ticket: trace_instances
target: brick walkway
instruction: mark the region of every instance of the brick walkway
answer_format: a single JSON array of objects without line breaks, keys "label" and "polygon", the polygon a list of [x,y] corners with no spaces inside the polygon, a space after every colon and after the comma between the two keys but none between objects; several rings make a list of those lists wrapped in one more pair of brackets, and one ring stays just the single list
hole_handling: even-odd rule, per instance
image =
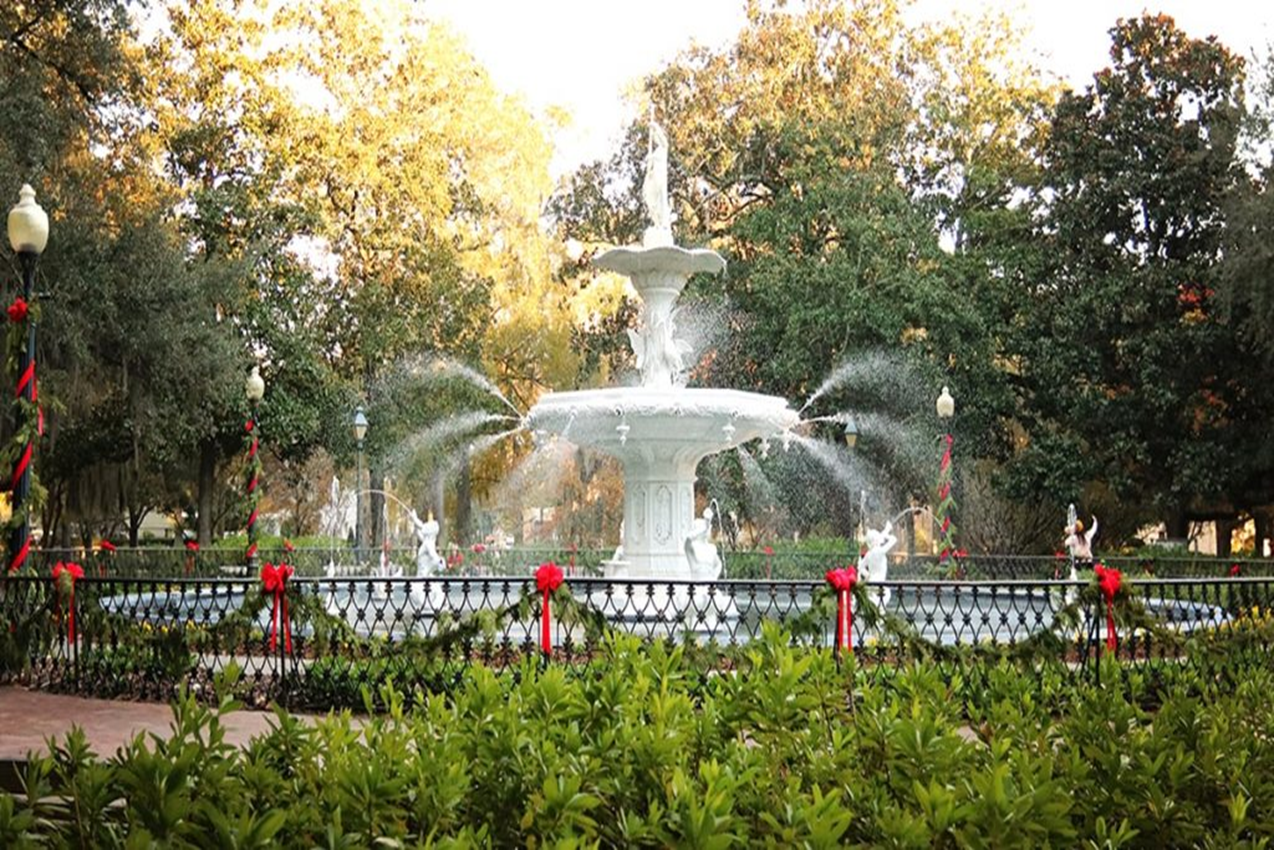
[{"label": "brick walkway", "polygon": [[[76,724],[83,728],[94,751],[100,756],[110,757],[139,732],[153,732],[166,737],[171,733],[172,712],[167,704],[92,699],[34,691],[12,686],[0,686],[0,761],[23,761],[30,751],[46,751],[46,739],[51,736],[63,737]],[[238,745],[246,744],[253,736],[267,732],[274,713],[244,710],[222,717],[227,742]]]}]

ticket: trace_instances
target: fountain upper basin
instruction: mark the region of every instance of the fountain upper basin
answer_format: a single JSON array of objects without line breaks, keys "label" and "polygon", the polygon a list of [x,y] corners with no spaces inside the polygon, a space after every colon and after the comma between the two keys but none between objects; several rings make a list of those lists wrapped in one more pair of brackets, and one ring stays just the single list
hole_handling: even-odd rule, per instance
[{"label": "fountain upper basin", "polygon": [[649,451],[683,453],[686,460],[725,450],[754,439],[777,437],[797,424],[800,417],[783,398],[730,389],[696,388],[621,387],[548,394],[527,415],[531,428],[558,435],[575,444],[599,449],[622,459]]}]

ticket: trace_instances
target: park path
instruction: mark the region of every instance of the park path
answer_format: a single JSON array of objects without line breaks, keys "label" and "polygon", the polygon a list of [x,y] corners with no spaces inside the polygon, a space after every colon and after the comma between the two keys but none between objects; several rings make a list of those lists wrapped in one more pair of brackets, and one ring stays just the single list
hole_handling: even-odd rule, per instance
[{"label": "park path", "polygon": [[[31,751],[47,752],[47,739],[52,735],[61,740],[74,724],[82,727],[94,752],[103,757],[111,756],[140,732],[157,734],[166,737],[171,734],[172,712],[168,704],[96,699],[30,690],[17,686],[0,686],[0,761],[22,762]],[[240,747],[254,736],[267,732],[275,714],[269,712],[243,710],[222,716],[227,742]]]}]

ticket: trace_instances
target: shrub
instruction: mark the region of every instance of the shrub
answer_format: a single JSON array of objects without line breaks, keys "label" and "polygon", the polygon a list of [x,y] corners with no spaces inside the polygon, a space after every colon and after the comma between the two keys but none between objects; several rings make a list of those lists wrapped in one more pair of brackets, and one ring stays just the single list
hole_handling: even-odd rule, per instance
[{"label": "shrub", "polygon": [[[1066,847],[1264,846],[1274,832],[1274,712],[1268,697],[1274,676],[1259,668],[1236,686],[1183,668],[1170,684],[1111,664],[1105,689],[1057,668],[1025,670],[1007,663],[988,665],[974,681],[927,664],[892,670],[887,685],[870,685],[851,660],[839,665],[829,652],[791,647],[788,636],[773,630],[742,654],[734,671],[706,675],[678,649],[613,638],[595,666],[570,670],[528,658],[510,676],[470,667],[446,695],[362,689],[367,718],[341,712],[309,724],[278,710],[271,730],[240,750],[225,743],[222,716],[237,707],[228,699],[209,709],[185,693],[174,704],[174,730],[167,740],[140,737],[108,760],[92,755],[78,731],[30,762],[24,776],[28,795],[0,799],[0,846],[334,847],[339,846],[729,846]],[[219,692],[234,692],[234,681],[219,681]]]}]

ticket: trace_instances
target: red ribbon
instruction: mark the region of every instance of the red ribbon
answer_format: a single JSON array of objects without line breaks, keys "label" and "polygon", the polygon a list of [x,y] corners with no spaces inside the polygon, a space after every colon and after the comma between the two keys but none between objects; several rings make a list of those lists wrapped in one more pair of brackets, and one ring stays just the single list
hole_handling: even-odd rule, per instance
[{"label": "red ribbon", "polygon": [[552,649],[551,628],[550,595],[560,587],[564,581],[563,570],[551,561],[541,565],[536,571],[535,576],[537,589],[542,595],[541,640],[541,647],[544,655],[551,655]]},{"label": "red ribbon", "polygon": [[81,566],[75,563],[69,563],[57,562],[52,569],[52,576],[56,586],[59,599],[61,594],[61,578],[64,574],[69,576],[69,594],[67,619],[68,629],[68,644],[74,644],[76,640],[74,590],[76,580],[84,577],[84,572]]},{"label": "red ribbon", "polygon": [[292,576],[294,571],[291,566],[283,563],[277,565],[266,563],[263,567],[261,573],[263,592],[273,595],[272,621],[270,641],[270,650],[274,652],[277,648],[279,625],[282,620],[285,638],[285,651],[291,655],[292,649],[292,640],[286,593],[287,580]]},{"label": "red ribbon", "polygon": [[1114,614],[1114,600],[1121,587],[1122,581],[1121,572],[1117,569],[1107,568],[1099,563],[1095,568],[1095,572],[1100,590],[1107,603],[1107,638],[1106,643],[1108,651],[1115,651],[1118,646],[1118,639]]},{"label": "red ribbon", "polygon": [[9,568],[9,573],[15,573],[21,568],[29,554],[32,540],[31,536],[28,532],[28,534],[17,552],[12,557]]},{"label": "red ribbon", "polygon": [[824,576],[837,594],[836,647],[838,651],[843,649],[853,653],[852,638],[852,590],[858,579],[858,572],[856,566],[851,565],[844,568],[829,570]]},{"label": "red ribbon", "polygon": [[26,442],[25,446],[22,454],[15,466],[11,478],[10,491],[16,492],[21,478],[31,462],[33,449],[32,443]]},{"label": "red ribbon", "polygon": [[25,370],[18,381],[15,391],[15,396],[21,396],[28,384],[32,384],[32,401],[38,400],[35,387],[33,383],[35,379],[35,372],[36,364],[33,358],[28,364]]}]

